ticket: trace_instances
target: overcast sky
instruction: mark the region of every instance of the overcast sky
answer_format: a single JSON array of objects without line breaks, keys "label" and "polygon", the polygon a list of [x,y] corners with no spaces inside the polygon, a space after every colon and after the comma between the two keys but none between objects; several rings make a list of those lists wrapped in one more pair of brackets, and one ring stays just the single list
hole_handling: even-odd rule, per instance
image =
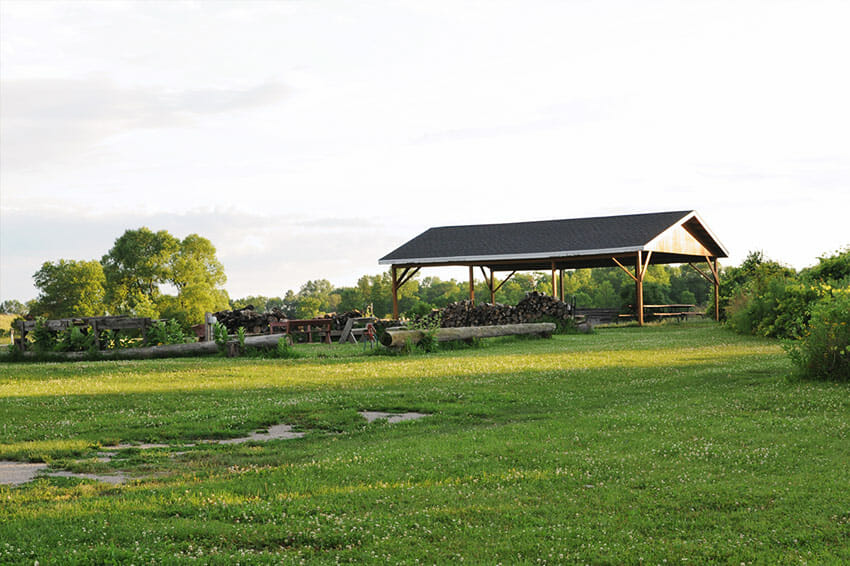
[{"label": "overcast sky", "polygon": [[[32,275],[45,260],[100,258],[126,229],[146,226],[182,237],[194,232],[211,239],[226,270],[231,298],[252,294],[281,295],[310,279],[326,278],[337,285],[352,285],[360,275],[380,272],[377,259],[430,226],[696,209],[732,254],[726,264],[738,264],[753,249],[800,269],[850,242],[850,2],[805,1],[541,2],[268,2],[62,2],[1,0],[0,17],[0,299],[34,299]],[[430,274],[465,277],[463,270]]]}]

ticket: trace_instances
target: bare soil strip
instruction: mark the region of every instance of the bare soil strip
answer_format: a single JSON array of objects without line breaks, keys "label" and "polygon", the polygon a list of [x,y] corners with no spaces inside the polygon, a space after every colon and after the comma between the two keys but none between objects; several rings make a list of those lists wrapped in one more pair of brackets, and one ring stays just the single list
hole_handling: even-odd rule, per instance
[{"label": "bare soil strip", "polygon": [[[29,463],[9,461],[0,461],[0,484],[21,485],[32,480],[40,473],[49,466],[43,463]],[[265,432],[253,432],[247,436],[229,439],[203,441],[199,443],[208,444],[239,444],[252,441],[261,442],[279,439],[292,439],[304,437],[305,433],[293,431],[291,425],[285,424],[271,425]],[[117,485],[124,484],[129,478],[122,470],[111,474],[78,473],[67,471],[54,471],[43,475],[50,477],[60,477],[89,479]],[[420,419],[430,415],[416,412],[394,413],[375,411],[360,411],[359,414],[369,422],[385,419],[389,424]],[[151,449],[172,448],[170,444],[152,443],[131,444],[124,443],[116,445],[103,447],[97,454],[97,461],[109,463],[119,450],[133,448],[142,450]],[[181,446],[191,447],[197,444],[190,443]],[[183,451],[174,453],[178,455],[187,453]]]},{"label": "bare soil strip", "polygon": [[360,411],[359,414],[365,418],[369,423],[382,419],[386,419],[389,424],[393,424],[404,421],[415,420],[423,418],[430,415],[416,412],[394,413],[375,411]]},{"label": "bare soil strip", "polygon": [[19,485],[30,481],[42,470],[47,468],[47,464],[41,463],[29,463],[9,461],[0,461],[0,484]]}]

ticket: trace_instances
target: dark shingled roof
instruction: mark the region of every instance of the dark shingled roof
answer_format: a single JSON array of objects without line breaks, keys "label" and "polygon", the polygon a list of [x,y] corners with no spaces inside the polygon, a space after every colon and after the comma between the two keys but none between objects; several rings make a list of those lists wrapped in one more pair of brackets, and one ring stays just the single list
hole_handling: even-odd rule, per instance
[{"label": "dark shingled roof", "polygon": [[[380,259],[380,264],[417,264],[463,262],[482,262],[502,260],[532,260],[538,258],[570,257],[631,252],[641,249],[660,234],[694,212],[692,211],[666,212],[557,220],[442,227],[431,228]],[[725,252],[718,241],[718,256],[725,257]]]}]

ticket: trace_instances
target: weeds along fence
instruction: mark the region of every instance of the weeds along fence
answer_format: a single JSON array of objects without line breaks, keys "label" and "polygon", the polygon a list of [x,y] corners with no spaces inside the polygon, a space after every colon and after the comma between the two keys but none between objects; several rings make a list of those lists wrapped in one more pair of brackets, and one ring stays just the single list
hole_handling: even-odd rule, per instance
[{"label": "weeds along fence", "polygon": [[14,341],[15,345],[22,351],[26,351],[28,346],[27,336],[40,328],[55,334],[63,333],[75,327],[88,336],[94,337],[96,349],[103,350],[105,345],[100,334],[105,331],[119,332],[138,331],[143,337],[156,322],[150,318],[137,318],[125,316],[101,316],[99,317],[87,317],[40,320],[19,320],[16,326],[18,333]]}]

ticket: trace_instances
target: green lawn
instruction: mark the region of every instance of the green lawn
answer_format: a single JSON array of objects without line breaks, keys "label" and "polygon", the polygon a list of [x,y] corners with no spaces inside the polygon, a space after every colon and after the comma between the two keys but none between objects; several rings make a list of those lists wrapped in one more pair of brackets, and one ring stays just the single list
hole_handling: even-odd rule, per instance
[{"label": "green lawn", "polygon": [[[193,359],[141,362],[85,362],[69,364],[0,364],[0,459],[33,460],[76,471],[123,470],[138,478],[122,487],[70,478],[42,478],[18,488],[0,487],[0,563],[79,564],[102,563],[210,563],[214,564],[371,562],[390,563],[664,563],[850,563],[850,389],[847,385],[790,381],[791,365],[776,342],[736,336],[708,322],[640,328],[603,329],[592,335],[557,336],[550,340],[495,339],[478,348],[409,356],[364,356],[358,347],[300,346],[312,356],[301,360]],[[242,445],[205,445],[178,449],[126,450],[110,463],[95,460],[97,447],[121,441],[160,441],[180,445],[200,439],[235,437],[274,423],[289,423],[308,433],[304,438]],[[363,409],[431,413],[417,422],[367,424],[356,412]]]}]

